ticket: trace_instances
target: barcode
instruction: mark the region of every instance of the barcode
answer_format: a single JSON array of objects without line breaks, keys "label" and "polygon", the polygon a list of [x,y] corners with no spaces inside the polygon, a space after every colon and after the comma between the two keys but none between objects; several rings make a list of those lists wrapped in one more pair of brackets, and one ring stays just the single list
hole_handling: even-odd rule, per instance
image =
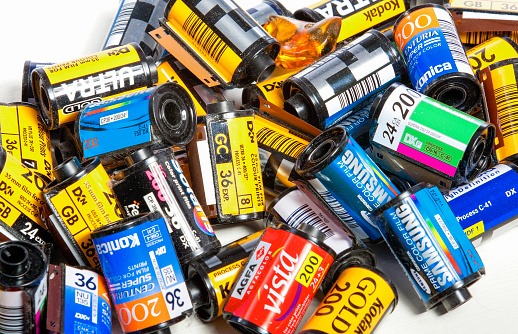
[{"label": "barcode", "polygon": [[469,44],[480,44],[488,40],[493,37],[498,36],[505,36],[510,38],[517,43],[518,39],[518,32],[512,31],[490,31],[488,32],[459,32],[459,37],[462,43]]},{"label": "barcode", "polygon": [[304,149],[307,145],[304,144],[282,134],[270,129],[266,128],[262,128],[257,132],[257,137],[258,143],[262,144],[296,159],[299,155]]},{"label": "barcode", "polygon": [[122,34],[125,30],[127,26],[134,8],[137,2],[138,1],[125,1],[121,8],[121,9],[113,26],[113,28],[111,32],[111,35]]},{"label": "barcode", "polygon": [[223,40],[216,35],[195,13],[191,13],[187,18],[182,27],[183,30],[192,37],[197,44],[213,59],[217,62],[219,62],[223,54],[228,47]]},{"label": "barcode", "polygon": [[438,19],[440,26],[445,37],[445,39],[450,49],[453,58],[455,62],[466,63],[464,64],[469,65],[469,63],[466,54],[458,36],[457,31],[454,25],[450,22],[446,20]]},{"label": "barcode", "polygon": [[518,133],[518,91],[517,84],[511,84],[495,89],[495,97],[500,123],[501,131],[504,138],[510,136],[514,135]]},{"label": "barcode", "polygon": [[287,217],[286,222],[289,225],[297,229],[303,222],[318,229],[325,234],[326,238],[327,239],[334,236],[334,232],[330,228],[308,204],[304,204],[297,209]]},{"label": "barcode", "polygon": [[381,81],[378,73],[376,72],[361,80],[350,88],[349,88],[344,92],[338,95],[338,99],[340,104],[343,109],[348,106],[354,102],[365,96],[381,86]]},{"label": "barcode", "polygon": [[329,191],[317,191],[325,204],[326,203],[332,210],[350,229],[359,228],[359,226],[355,221],[342,206],[334,197]]}]

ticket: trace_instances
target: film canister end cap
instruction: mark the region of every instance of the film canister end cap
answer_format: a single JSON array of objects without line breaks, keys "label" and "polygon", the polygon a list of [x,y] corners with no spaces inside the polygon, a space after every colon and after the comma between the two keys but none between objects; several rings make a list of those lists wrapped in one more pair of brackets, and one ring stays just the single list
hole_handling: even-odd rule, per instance
[{"label": "film canister end cap", "polygon": [[221,101],[223,102],[212,103],[207,105],[207,114],[216,114],[235,111],[235,102],[233,101]]},{"label": "film canister end cap", "polygon": [[0,270],[5,276],[12,277],[16,277],[20,276],[24,274],[28,271],[30,266],[28,258],[29,258],[28,252],[26,248],[20,245],[16,244],[12,244],[5,247],[0,250]]},{"label": "film canister end cap", "polygon": [[257,82],[261,82],[269,78],[272,73],[275,69],[276,65],[275,62],[267,53],[261,52],[255,57],[251,60],[246,69],[246,73],[251,77]]},{"label": "film canister end cap", "polygon": [[298,229],[303,232],[316,239],[320,242],[324,242],[325,238],[325,234],[322,232],[317,228],[311,225],[305,223],[301,223]]},{"label": "film canister end cap", "polygon": [[53,175],[58,182],[60,182],[73,176],[74,176],[80,172],[82,168],[82,166],[77,157],[73,157],[66,160],[57,166],[53,170]]},{"label": "film canister end cap", "polygon": [[204,286],[202,281],[199,275],[195,274],[190,278],[186,281],[186,283],[193,306],[194,309],[196,310],[203,306],[209,305],[210,303],[209,297],[207,291],[200,287]]},{"label": "film canister end cap", "polygon": [[458,307],[466,302],[472,298],[472,297],[469,291],[468,291],[467,287],[461,287],[441,300],[441,303],[446,310],[448,312]]},{"label": "film canister end cap", "polygon": [[285,100],[283,109],[289,113],[313,125],[315,125],[310,118],[310,110],[312,109],[306,98],[301,93],[297,93]]},{"label": "film canister end cap", "polygon": [[132,153],[132,154],[125,158],[125,161],[128,166],[131,166],[152,156],[153,156],[153,151],[148,147],[144,147]]}]

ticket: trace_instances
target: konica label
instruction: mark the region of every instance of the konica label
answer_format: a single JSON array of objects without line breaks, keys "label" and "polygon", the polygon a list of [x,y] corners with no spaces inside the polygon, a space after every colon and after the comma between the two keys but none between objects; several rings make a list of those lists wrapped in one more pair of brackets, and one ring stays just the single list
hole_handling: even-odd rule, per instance
[{"label": "konica label", "polygon": [[175,251],[168,232],[164,218],[146,221],[136,226],[104,237],[95,238],[94,241],[115,307],[124,332],[132,332],[153,326],[181,316],[184,312],[192,310],[192,305],[190,299]]},{"label": "konica label", "polygon": [[448,194],[444,196],[451,208],[462,228],[470,240],[474,240],[480,238],[483,234],[495,229],[518,214],[517,188],[518,182],[518,175],[508,164],[500,164],[482,173],[473,181],[468,184],[451,189]]},{"label": "konica label", "polygon": [[105,280],[102,276],[90,270],[84,270],[71,267],[66,267],[66,273],[64,291],[64,322],[63,333],[89,333],[106,334],[111,333],[111,307]]},{"label": "konica label", "polygon": [[406,271],[407,275],[414,284],[415,289],[427,308],[434,306],[440,300],[437,296],[439,294],[483,267],[482,261],[456,221],[455,217],[438,189],[435,187],[431,189],[425,188],[402,200],[384,212],[377,222],[379,227],[400,263]]},{"label": "konica label", "polygon": [[372,241],[382,237],[369,216],[375,210],[398,195],[399,191],[383,173],[364,152],[358,144],[350,137],[349,141],[341,155],[320,172],[315,175],[360,226]]},{"label": "konica label", "polygon": [[149,101],[154,88],[151,88],[121,97],[109,100],[105,102],[95,103],[87,106],[81,115],[79,121],[79,136],[83,151],[84,158],[88,158],[105,154],[122,149],[139,145],[151,142]]},{"label": "konica label", "polygon": [[462,72],[472,75],[473,73],[463,49],[454,24],[448,11],[444,8],[426,7],[412,12],[398,22],[395,32],[395,40],[407,64],[409,75],[413,85],[418,92],[424,92],[429,83],[442,76],[449,73]]}]

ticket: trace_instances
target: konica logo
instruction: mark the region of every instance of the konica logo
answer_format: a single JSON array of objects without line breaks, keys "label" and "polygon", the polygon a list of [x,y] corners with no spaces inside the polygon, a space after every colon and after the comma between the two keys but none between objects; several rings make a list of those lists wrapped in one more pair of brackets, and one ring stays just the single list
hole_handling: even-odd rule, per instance
[{"label": "konica logo", "polygon": [[119,238],[118,239],[98,244],[96,244],[96,248],[98,255],[110,253],[112,255],[115,251],[126,248],[132,248],[140,246],[140,241],[136,232],[134,234]]}]

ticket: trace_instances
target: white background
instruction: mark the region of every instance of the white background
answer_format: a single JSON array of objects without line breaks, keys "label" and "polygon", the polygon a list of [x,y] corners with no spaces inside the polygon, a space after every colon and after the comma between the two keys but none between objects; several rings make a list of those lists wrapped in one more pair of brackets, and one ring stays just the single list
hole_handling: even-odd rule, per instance
[{"label": "white background", "polygon": [[[73,59],[100,51],[118,7],[119,0],[91,0],[87,1],[67,0],[32,0],[12,1],[2,0],[0,4],[0,39],[2,48],[0,58],[0,102],[6,103],[20,101],[23,63],[27,60],[42,62],[60,62]],[[426,311],[401,269],[385,246],[376,247],[379,265],[396,283],[399,294],[399,303],[394,312],[388,316],[378,329],[377,333],[394,334],[418,333],[423,334],[454,333],[458,334],[513,333],[518,332],[518,229],[514,229],[483,243],[477,249],[486,267],[487,275],[469,289],[474,298],[451,313],[443,314],[435,310]],[[204,324],[193,317],[171,327],[172,333],[226,333],[235,331],[221,319],[209,324]],[[235,227],[216,228],[217,235],[224,244],[259,228],[259,224],[251,223]],[[280,0],[288,9],[293,10],[312,3],[312,0]],[[259,2],[242,0],[238,3],[246,9]]]}]

